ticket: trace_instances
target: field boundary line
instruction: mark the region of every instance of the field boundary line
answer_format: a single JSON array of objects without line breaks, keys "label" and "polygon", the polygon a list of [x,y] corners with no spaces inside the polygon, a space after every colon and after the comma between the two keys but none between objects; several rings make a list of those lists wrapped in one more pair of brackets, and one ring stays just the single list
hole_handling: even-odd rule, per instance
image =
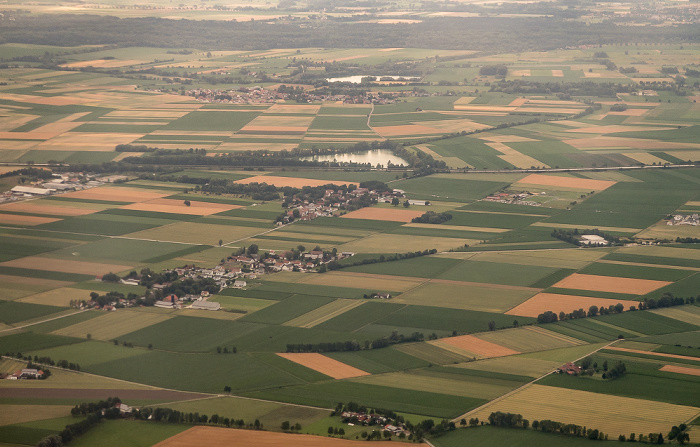
[{"label": "field boundary line", "polygon": [[691,271],[700,272],[700,268],[696,267],[680,266],[675,266],[663,264],[651,264],[647,263],[631,262],[601,259],[596,262],[603,263],[621,265],[625,265],[647,267],[652,267],[669,269],[684,270]]},{"label": "field boundary line", "polygon": [[55,317],[44,320],[23,325],[0,330],[0,332],[5,332],[15,330],[24,329],[24,328],[43,323],[56,320],[62,318],[75,315],[87,311],[91,309],[83,309],[85,310],[80,310],[73,313],[68,314]]},{"label": "field boundary line", "polygon": [[[498,397],[467,412],[456,418],[452,419],[452,422],[458,422],[462,419],[467,417],[483,409],[508,397],[529,387],[550,374],[554,374],[554,371],[550,371],[535,379],[503,395]],[[619,340],[615,340],[603,346],[576,359],[571,361],[572,363],[576,362],[601,350],[607,348],[617,342]]]},{"label": "field boundary line", "polygon": [[225,247],[229,248],[231,247],[227,247],[228,245],[249,239],[253,238],[270,233],[279,229],[285,228],[288,226],[293,224],[293,222],[289,222],[291,223],[280,225],[282,226],[277,226],[271,229],[263,231],[264,232],[259,233],[228,242],[221,245],[221,247]]}]

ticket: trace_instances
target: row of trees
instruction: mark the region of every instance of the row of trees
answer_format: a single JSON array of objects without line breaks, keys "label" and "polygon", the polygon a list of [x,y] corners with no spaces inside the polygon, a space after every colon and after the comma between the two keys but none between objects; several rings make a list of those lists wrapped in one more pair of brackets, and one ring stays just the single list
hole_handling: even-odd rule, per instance
[{"label": "row of trees", "polygon": [[441,224],[448,221],[452,219],[452,214],[445,212],[438,213],[434,211],[429,211],[418,217],[412,219],[412,223],[415,223]]},{"label": "row of trees", "polygon": [[425,249],[427,250],[412,252],[402,253],[391,255],[381,255],[377,258],[365,258],[352,262],[346,262],[332,261],[319,267],[319,272],[323,273],[329,270],[337,270],[349,267],[379,263],[387,262],[391,262],[418,257],[430,255],[437,253],[437,249]]},{"label": "row of trees", "polygon": [[616,245],[620,243],[620,239],[618,236],[608,233],[606,233],[596,228],[594,229],[587,229],[581,230],[575,229],[571,230],[563,229],[554,229],[551,234],[551,236],[566,242],[579,246],[590,246],[582,242],[581,236],[586,235],[596,235],[601,237],[607,241],[612,245]]},{"label": "row of trees", "polygon": [[365,350],[384,348],[395,344],[424,341],[425,337],[422,333],[415,332],[410,335],[406,336],[394,330],[390,336],[377,339],[373,341],[366,340],[362,345],[357,340],[338,342],[302,343],[287,344],[286,348],[286,352],[295,353],[324,352],[343,352]]}]

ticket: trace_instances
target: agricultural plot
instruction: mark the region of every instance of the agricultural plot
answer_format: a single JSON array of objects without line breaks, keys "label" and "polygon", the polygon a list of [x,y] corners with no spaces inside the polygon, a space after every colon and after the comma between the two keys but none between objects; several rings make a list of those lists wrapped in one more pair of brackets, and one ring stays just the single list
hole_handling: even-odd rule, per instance
[{"label": "agricultural plot", "polygon": [[[538,294],[519,305],[507,311],[506,314],[513,315],[535,317],[547,311],[555,312],[558,316],[559,312],[570,313],[575,310],[582,309],[588,310],[592,306],[608,308],[610,305],[614,306],[621,302],[620,300],[569,295],[550,293],[538,293]],[[625,309],[630,307],[623,302]]]},{"label": "agricultural plot", "polygon": [[570,337],[566,337],[537,326],[529,326],[521,328],[509,329],[498,331],[481,333],[474,337],[511,349],[522,352],[527,352],[547,350],[584,344],[582,341]]},{"label": "agricultural plot", "polygon": [[432,280],[392,299],[392,303],[401,303],[415,305],[419,305],[489,312],[504,312],[516,306],[529,298],[537,292],[523,289],[500,287],[490,287],[486,284],[477,284],[455,281]]},{"label": "agricultural plot", "polygon": [[122,311],[124,312],[111,312],[89,320],[54,331],[52,334],[80,338],[86,338],[89,334],[91,338],[107,341],[112,340],[121,336],[135,331],[161,322],[171,318],[171,316],[152,313]]},{"label": "agricultural plot", "polygon": [[280,353],[276,355],[309,368],[336,379],[344,379],[361,376],[368,375],[368,373],[335,360],[320,354],[312,353]]},{"label": "agricultural plot", "polygon": [[512,355],[514,356],[490,358],[453,365],[449,367],[479,371],[487,373],[501,373],[504,371],[513,371],[520,375],[534,378],[538,378],[547,373],[551,372],[559,366],[561,366],[559,362],[546,360],[533,359],[518,355]]},{"label": "agricultural plot", "polygon": [[443,273],[437,278],[458,281],[488,283],[522,287],[524,288],[529,287],[536,283],[541,279],[558,271],[554,268],[489,262],[480,261],[466,260]]},{"label": "agricultural plot", "polygon": [[305,328],[312,328],[346,312],[364,304],[363,301],[343,299],[338,299],[334,301],[305,314],[283,323],[286,325]]},{"label": "agricultural plot", "polygon": [[507,356],[517,354],[520,352],[514,350],[476,337],[471,335],[465,335],[438,340],[440,341],[432,342],[440,346],[448,345],[465,351],[469,355],[475,355],[481,358],[485,358]]},{"label": "agricultural plot", "polygon": [[[671,426],[694,418],[700,410],[696,407],[646,401],[639,399],[551,387],[536,384],[528,387],[495,403],[489,405],[468,417],[477,417],[481,420],[486,420],[491,412],[497,411],[517,413],[530,420],[541,420],[545,419],[594,427],[612,436],[623,434],[627,435],[631,432],[645,433],[652,432],[666,432]],[[589,411],[591,405],[597,408],[595,412]]]}]

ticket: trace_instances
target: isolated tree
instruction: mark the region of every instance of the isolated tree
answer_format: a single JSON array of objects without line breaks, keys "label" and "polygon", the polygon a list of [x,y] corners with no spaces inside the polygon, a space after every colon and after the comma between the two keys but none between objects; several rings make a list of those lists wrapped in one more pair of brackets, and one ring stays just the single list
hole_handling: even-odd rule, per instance
[{"label": "isolated tree", "polygon": [[223,245],[223,241],[221,238],[218,243],[219,246],[222,246]]},{"label": "isolated tree", "polygon": [[489,321],[488,324],[489,331],[494,331],[496,327],[496,325],[495,321]]},{"label": "isolated tree", "polygon": [[410,206],[410,203],[407,199],[406,201],[404,201],[403,205],[406,209],[407,208]]},{"label": "isolated tree", "polygon": [[185,200],[184,203],[184,205],[189,207],[191,204],[192,203],[188,200]]},{"label": "isolated tree", "polygon": [[392,200],[391,204],[396,207],[397,206],[400,204],[400,201],[398,197],[394,197]]}]

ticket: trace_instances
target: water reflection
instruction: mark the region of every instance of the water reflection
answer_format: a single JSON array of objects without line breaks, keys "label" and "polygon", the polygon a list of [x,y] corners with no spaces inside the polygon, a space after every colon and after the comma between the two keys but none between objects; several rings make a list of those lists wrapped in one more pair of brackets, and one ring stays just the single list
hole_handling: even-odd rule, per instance
[{"label": "water reflection", "polygon": [[320,155],[309,157],[303,157],[302,160],[323,161],[349,162],[360,163],[369,163],[373,166],[380,164],[386,167],[390,161],[394,165],[401,165],[408,166],[408,162],[398,156],[394,155],[392,151],[385,149],[378,149],[363,152],[338,154]]}]

